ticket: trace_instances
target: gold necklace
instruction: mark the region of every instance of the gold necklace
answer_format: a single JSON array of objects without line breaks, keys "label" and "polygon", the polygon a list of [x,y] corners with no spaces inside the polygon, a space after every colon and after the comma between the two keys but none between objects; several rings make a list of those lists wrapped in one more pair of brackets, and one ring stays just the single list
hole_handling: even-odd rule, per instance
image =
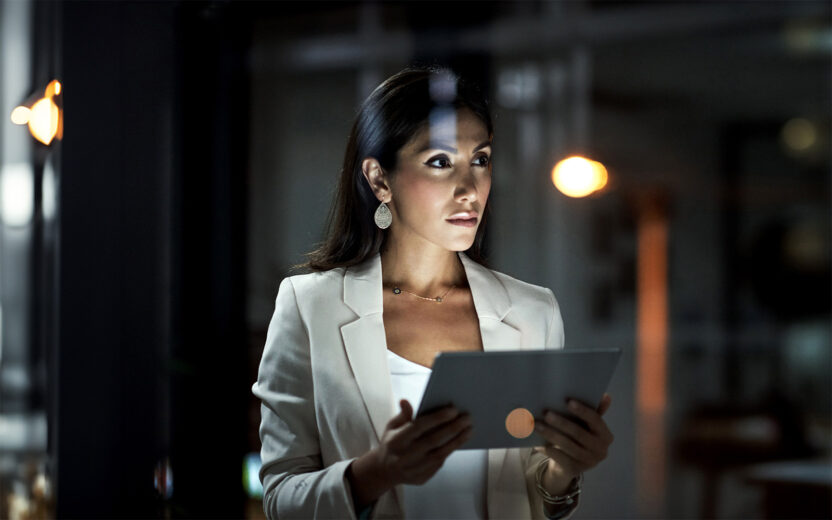
[{"label": "gold necklace", "polygon": [[456,286],[452,284],[445,293],[440,296],[434,297],[433,298],[421,296],[409,291],[403,290],[397,286],[393,286],[393,293],[397,295],[401,294],[403,292],[410,294],[419,298],[423,300],[436,302],[437,303],[442,303],[447,294]]}]

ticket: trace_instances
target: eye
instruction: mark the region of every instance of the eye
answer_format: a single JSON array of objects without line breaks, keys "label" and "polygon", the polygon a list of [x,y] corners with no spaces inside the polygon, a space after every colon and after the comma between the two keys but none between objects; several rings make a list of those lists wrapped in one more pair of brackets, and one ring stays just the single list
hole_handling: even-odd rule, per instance
[{"label": "eye", "polygon": [[441,168],[439,169],[446,168],[452,166],[449,159],[444,155],[439,155],[428,160],[425,164],[434,168]]},{"label": "eye", "polygon": [[475,160],[474,164],[477,166],[482,167],[486,167],[489,165],[490,161],[490,157],[487,155],[479,155]]}]

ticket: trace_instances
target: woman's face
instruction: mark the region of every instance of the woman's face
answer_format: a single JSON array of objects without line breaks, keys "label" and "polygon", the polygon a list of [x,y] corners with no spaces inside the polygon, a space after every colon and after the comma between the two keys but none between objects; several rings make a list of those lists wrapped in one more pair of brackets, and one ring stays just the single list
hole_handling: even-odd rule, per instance
[{"label": "woman's face", "polygon": [[412,138],[398,153],[398,167],[388,180],[392,199],[389,206],[394,217],[389,231],[391,239],[419,243],[424,247],[436,246],[453,251],[464,251],[471,247],[482,218],[491,186],[491,145],[486,127],[474,113],[467,109],[446,112],[444,116],[435,118]]}]

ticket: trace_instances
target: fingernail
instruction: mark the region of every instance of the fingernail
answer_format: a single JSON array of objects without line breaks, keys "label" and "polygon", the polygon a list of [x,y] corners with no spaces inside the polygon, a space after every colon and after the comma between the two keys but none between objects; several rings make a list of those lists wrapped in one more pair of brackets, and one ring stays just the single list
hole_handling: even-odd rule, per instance
[{"label": "fingernail", "polygon": [[540,424],[536,424],[535,426],[535,430],[539,432],[542,432],[543,430],[543,426]]},{"label": "fingernail", "polygon": [[579,407],[577,401],[573,400],[568,401],[568,405],[569,409],[574,410],[578,410]]},{"label": "fingernail", "polygon": [[554,420],[555,418],[555,414],[552,412],[547,412],[545,417],[550,420]]}]

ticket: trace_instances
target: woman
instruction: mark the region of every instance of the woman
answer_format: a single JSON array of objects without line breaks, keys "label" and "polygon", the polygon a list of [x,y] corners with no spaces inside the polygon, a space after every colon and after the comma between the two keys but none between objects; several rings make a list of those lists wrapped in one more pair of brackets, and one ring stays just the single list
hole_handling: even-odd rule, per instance
[{"label": "woman", "polygon": [[537,430],[548,443],[540,448],[455,451],[471,436],[469,419],[452,407],[414,418],[435,355],[440,351],[507,348],[563,348],[561,316],[552,292],[485,268],[480,255],[491,176],[492,123],[486,103],[478,91],[445,70],[406,69],[383,82],[363,104],[350,135],[327,238],[306,264],[313,272],[284,279],[279,289],[254,392],[262,401],[262,470],[265,512],[269,518],[547,518],[565,518],[576,508],[581,474],[605,458],[612,436],[601,417],[611,402],[606,395],[598,411],[573,402],[573,412],[586,423],[586,429],[552,412],[535,421]]}]

